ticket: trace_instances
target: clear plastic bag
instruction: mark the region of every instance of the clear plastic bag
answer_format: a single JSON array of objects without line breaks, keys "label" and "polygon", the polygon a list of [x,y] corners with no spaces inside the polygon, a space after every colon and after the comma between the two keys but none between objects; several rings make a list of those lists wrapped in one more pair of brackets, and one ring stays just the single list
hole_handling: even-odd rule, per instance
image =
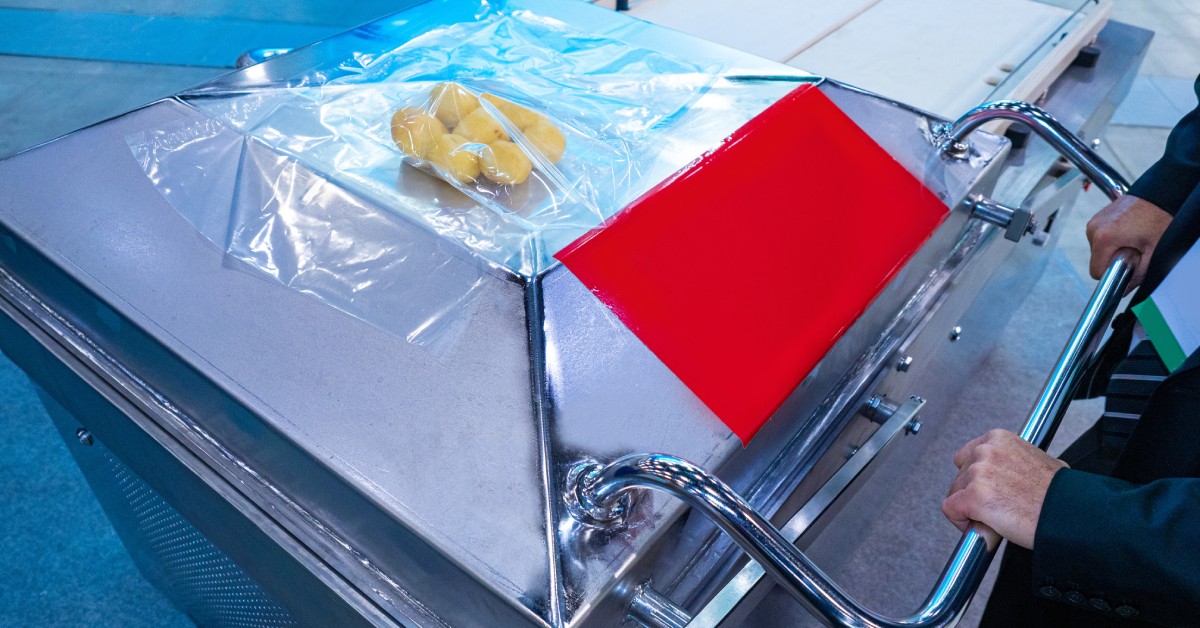
[{"label": "clear plastic bag", "polygon": [[[319,86],[225,100],[207,99],[194,103],[208,113],[323,172],[333,173],[388,205],[407,210],[438,233],[457,240],[490,261],[526,276],[540,272],[556,249],[595,226],[644,191],[642,165],[653,160],[655,129],[686,108],[716,77],[692,64],[606,38],[579,34],[562,24],[548,23],[526,13],[497,12],[477,22],[457,24],[432,31],[373,59],[364,72]],[[402,160],[433,173],[427,161],[398,149],[392,135],[392,114],[407,107],[431,111],[440,103],[430,95],[435,87],[450,80],[476,95],[492,94],[542,116],[565,136],[565,152],[556,164],[537,154],[525,133],[486,100],[479,108],[530,157],[532,172],[522,184],[501,185],[485,179],[467,182],[441,177],[475,203],[467,208],[430,204],[427,191],[419,198],[412,189],[440,188],[439,182],[416,182],[420,174],[401,171]],[[435,196],[455,198],[447,190]]]},{"label": "clear plastic bag", "polygon": [[[647,47],[649,37],[628,31],[633,21],[590,6],[568,3],[435,0],[346,35],[355,50],[348,58],[328,59],[280,80],[256,81],[238,76],[180,97],[182,102],[206,115],[203,122],[128,137],[131,149],[156,186],[201,232],[236,258],[291,287],[300,289],[352,314],[417,341],[434,326],[431,317],[458,311],[472,296],[405,301],[404,310],[430,310],[429,316],[415,316],[368,305],[363,290],[402,284],[393,278],[412,244],[373,237],[371,211],[386,211],[422,227],[484,262],[480,271],[533,277],[555,262],[552,255],[700,156],[808,76],[784,66],[755,61],[759,73],[785,73],[784,80],[760,80],[745,76],[745,56],[710,45],[685,59],[679,46]],[[475,110],[458,113],[486,120],[482,129],[508,138],[470,137],[433,156],[413,148],[413,135],[394,134],[397,111],[443,114],[451,92],[479,103]],[[499,145],[490,139],[511,142],[505,149],[528,160],[528,174],[488,176],[485,160]],[[563,136],[562,155],[533,128],[527,116]],[[463,128],[454,115],[439,120],[433,142]],[[562,10],[605,17],[575,24],[547,15]],[[363,211],[332,213],[319,208],[339,194],[338,207],[357,201]],[[448,152],[479,166],[481,174],[455,171]],[[455,281],[469,293],[478,281]],[[344,246],[313,246],[337,241]],[[260,167],[277,156],[272,168]]]}]

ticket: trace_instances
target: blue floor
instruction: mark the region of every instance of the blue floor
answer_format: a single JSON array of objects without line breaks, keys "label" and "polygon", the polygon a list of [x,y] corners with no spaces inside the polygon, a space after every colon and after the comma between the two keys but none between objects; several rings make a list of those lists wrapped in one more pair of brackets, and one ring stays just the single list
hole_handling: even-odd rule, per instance
[{"label": "blue floor", "polygon": [[223,0],[0,0],[0,128],[0,158],[122,113],[227,72],[242,51],[254,48],[299,46],[326,35],[345,30],[413,4],[416,0],[361,0],[354,2],[327,0],[296,0],[272,4]]},{"label": "blue floor", "polygon": [[345,30],[342,26],[324,26],[267,22],[224,18],[202,18],[137,15],[114,13],[48,11],[0,8],[0,24],[4,24],[9,35],[0,39],[0,55],[68,58],[163,65],[233,68],[239,55],[249,48],[294,48],[327,38]]}]

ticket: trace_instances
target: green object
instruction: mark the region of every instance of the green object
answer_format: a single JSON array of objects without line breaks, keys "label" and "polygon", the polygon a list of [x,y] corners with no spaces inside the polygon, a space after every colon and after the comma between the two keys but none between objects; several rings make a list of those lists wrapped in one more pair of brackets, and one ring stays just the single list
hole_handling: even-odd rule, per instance
[{"label": "green object", "polygon": [[1132,310],[1142,324],[1150,341],[1169,370],[1174,371],[1186,360],[1187,356],[1165,319],[1158,306],[1151,297],[1134,306]]}]

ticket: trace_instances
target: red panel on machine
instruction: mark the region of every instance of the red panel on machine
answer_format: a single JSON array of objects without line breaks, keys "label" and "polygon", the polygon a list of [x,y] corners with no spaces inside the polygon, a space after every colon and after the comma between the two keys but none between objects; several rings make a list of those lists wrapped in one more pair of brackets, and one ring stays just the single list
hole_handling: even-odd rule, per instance
[{"label": "red panel on machine", "polygon": [[744,442],[748,442],[798,384],[804,378],[949,213],[945,205],[866,134],[814,85],[799,87],[730,136],[721,146],[697,160],[561,251],[557,257]]}]

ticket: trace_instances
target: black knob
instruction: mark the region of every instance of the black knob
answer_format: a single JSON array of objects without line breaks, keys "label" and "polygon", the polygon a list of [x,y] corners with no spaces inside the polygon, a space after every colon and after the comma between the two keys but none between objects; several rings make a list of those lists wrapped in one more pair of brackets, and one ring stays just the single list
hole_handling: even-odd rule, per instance
[{"label": "black knob", "polygon": [[1102,50],[1096,46],[1086,46],[1080,50],[1077,56],[1072,62],[1071,66],[1086,68],[1095,68]]},{"label": "black knob", "polygon": [[1012,144],[1013,150],[1019,150],[1025,147],[1028,142],[1032,132],[1029,128],[1021,124],[1011,124],[1005,132],[1005,136]]}]

